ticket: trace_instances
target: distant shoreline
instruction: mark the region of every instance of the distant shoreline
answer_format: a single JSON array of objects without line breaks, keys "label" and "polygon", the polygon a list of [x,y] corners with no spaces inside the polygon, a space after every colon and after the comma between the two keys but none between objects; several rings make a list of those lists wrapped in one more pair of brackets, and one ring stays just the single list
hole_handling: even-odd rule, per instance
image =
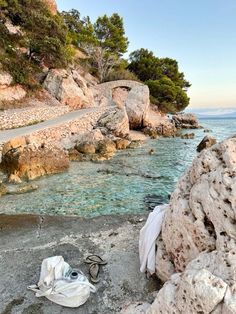
[{"label": "distant shoreline", "polygon": [[236,117],[196,117],[200,120],[235,120],[236,118]]}]

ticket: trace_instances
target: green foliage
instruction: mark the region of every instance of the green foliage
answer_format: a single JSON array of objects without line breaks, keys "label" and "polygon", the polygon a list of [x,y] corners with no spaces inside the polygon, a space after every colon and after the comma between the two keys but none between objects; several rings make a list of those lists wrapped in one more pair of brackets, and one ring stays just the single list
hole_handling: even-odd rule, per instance
[{"label": "green foliage", "polygon": [[82,19],[81,18],[80,12],[74,9],[72,9],[72,10],[68,12],[64,11],[62,12],[62,16],[68,28],[69,32],[69,36],[73,45],[82,48],[86,45],[91,44],[97,44],[97,40],[95,36],[94,29],[94,27],[89,17],[86,17]]},{"label": "green foliage", "polygon": [[76,10],[71,10],[71,11],[61,13],[69,30],[71,40],[74,45],[82,49],[88,55],[90,62],[90,66],[93,71],[98,77],[101,82],[105,80],[114,68],[119,64],[121,55],[126,52],[128,47],[128,40],[125,36],[125,32],[124,28],[123,19],[116,13],[109,17],[106,15],[98,18],[96,22],[92,24],[89,17],[86,17],[82,19],[80,13]]},{"label": "green foliage", "polygon": [[174,113],[179,112],[183,110],[187,107],[189,103],[189,99],[185,91],[180,88],[182,87],[177,86],[172,80],[167,77],[164,77],[159,80],[149,80],[145,82],[148,86],[150,90],[151,98],[151,102],[154,104],[158,105],[159,109],[163,111],[164,112]]},{"label": "green foliage", "polygon": [[111,71],[105,79],[104,81],[109,81],[124,80],[128,80],[139,81],[139,80],[135,74],[126,69],[118,69],[120,70],[115,70]]},{"label": "green foliage", "polygon": [[128,47],[128,40],[125,36],[125,32],[124,28],[123,19],[116,13],[114,13],[110,18],[106,15],[103,16],[98,18],[94,26],[94,28],[95,34],[100,46],[105,50],[110,53],[113,53],[120,56],[126,52]]},{"label": "green foliage", "polygon": [[[8,19],[14,26],[20,26],[21,34],[15,35],[10,34],[4,24],[0,22],[0,39],[2,50],[0,50],[0,61],[2,59],[3,67],[13,75],[15,82],[30,86],[37,84],[34,79],[34,73],[39,72],[42,66],[53,67],[64,67],[71,61],[73,53],[70,47],[71,40],[68,36],[68,30],[63,18],[60,15],[52,16],[45,4],[40,0],[8,0],[7,2],[0,0],[0,10],[1,14],[0,18],[4,22]],[[22,46],[26,52],[21,52]]]},{"label": "green foliage", "polygon": [[153,52],[146,49],[141,49],[131,53],[130,58],[130,62],[128,69],[135,74],[136,74],[139,79],[144,82],[148,85],[150,90],[151,98],[152,103],[156,104],[163,111],[173,113],[183,110],[189,103],[189,99],[186,93],[187,88],[190,87],[189,82],[185,80],[183,72],[179,72],[178,64],[176,60],[168,58],[157,58],[153,53]]}]

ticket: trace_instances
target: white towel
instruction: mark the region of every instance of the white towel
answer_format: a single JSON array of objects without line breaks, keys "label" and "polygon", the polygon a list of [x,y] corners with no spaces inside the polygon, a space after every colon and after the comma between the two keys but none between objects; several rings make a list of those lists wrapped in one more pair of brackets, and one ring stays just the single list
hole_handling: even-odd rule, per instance
[{"label": "white towel", "polygon": [[161,231],[166,209],[170,205],[165,205],[158,206],[150,213],[146,223],[140,232],[139,244],[139,248],[140,266],[141,264],[140,271],[143,272],[148,271],[152,274],[155,273],[155,268],[156,250],[155,243]]}]

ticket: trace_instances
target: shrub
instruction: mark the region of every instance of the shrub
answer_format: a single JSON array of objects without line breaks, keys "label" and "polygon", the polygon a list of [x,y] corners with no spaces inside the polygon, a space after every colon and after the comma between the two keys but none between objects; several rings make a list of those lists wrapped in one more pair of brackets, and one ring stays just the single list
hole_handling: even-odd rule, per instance
[{"label": "shrub", "polygon": [[110,81],[123,80],[128,80],[139,81],[138,77],[133,73],[126,69],[122,69],[120,70],[113,70],[105,79],[106,82]]}]

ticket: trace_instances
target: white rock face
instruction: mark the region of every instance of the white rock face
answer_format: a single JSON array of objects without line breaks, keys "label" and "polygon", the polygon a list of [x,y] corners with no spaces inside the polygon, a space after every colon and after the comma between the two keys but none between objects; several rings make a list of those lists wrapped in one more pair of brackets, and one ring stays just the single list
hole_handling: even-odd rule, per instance
[{"label": "white rock face", "polygon": [[125,104],[126,110],[128,115],[131,128],[134,129],[139,128],[143,126],[143,122],[148,111],[150,104],[150,98],[149,89],[146,85],[143,85],[139,86],[135,86],[135,87],[131,89],[125,102]]},{"label": "white rock face", "polygon": [[0,72],[0,85],[3,85],[8,86],[12,83],[13,79],[11,75],[8,73],[4,71],[2,72]]},{"label": "white rock face", "polygon": [[144,122],[149,110],[150,104],[149,95],[150,97],[149,88],[145,85],[135,81],[123,80],[119,80],[100,84],[94,87],[93,92],[96,102],[98,106],[104,106],[115,105],[120,108],[125,107],[129,119],[130,129],[138,129],[144,127]]},{"label": "white rock face", "polygon": [[44,82],[44,87],[47,91],[64,105],[67,105],[73,109],[88,108],[94,106],[94,100],[92,91],[87,87],[87,83],[85,79],[75,70],[53,69],[49,71],[49,72]]},{"label": "white rock face", "polygon": [[0,86],[0,104],[4,102],[9,102],[18,101],[22,99],[26,96],[26,92],[23,88],[22,86],[18,85],[13,85],[15,86],[10,86],[4,87],[6,86]]},{"label": "white rock face", "polygon": [[[175,271],[183,271],[189,262],[199,255],[202,251],[206,251],[232,249],[236,248],[236,153],[236,137],[232,137],[217,145],[208,150],[204,150],[193,162],[191,167],[180,180],[172,196],[169,209],[167,212],[163,227],[162,234],[163,243],[169,259],[173,264]],[[157,269],[160,274],[162,271],[157,260]]]},{"label": "white rock face", "polygon": [[214,313],[229,314],[236,313],[236,135],[202,152],[193,162],[191,167],[179,181],[171,199],[170,206],[167,210],[161,236],[157,242],[158,249],[156,257],[156,267],[157,275],[164,281],[169,280],[159,292],[155,301],[147,313],[151,314],[158,313]]},{"label": "white rock face", "polygon": [[105,128],[115,136],[120,137],[124,137],[128,136],[129,132],[129,120],[126,112],[124,108],[111,108],[103,115],[101,117],[98,122],[98,126],[104,128]]},{"label": "white rock face", "polygon": [[235,313],[236,309],[235,305],[236,295],[236,250],[232,250],[228,252],[222,252],[214,251],[210,253],[201,253],[196,259],[189,263],[185,271],[181,274],[174,274],[159,292],[155,301],[147,313],[149,314],[170,313],[202,313],[206,314],[213,313],[220,313],[222,314]]}]

